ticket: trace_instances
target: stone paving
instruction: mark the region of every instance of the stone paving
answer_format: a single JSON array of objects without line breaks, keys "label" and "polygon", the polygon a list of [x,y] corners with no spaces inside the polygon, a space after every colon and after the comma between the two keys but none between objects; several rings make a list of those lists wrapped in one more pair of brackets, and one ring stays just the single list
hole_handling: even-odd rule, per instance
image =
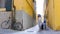
[{"label": "stone paving", "polygon": [[38,25],[37,25],[33,27],[24,31],[16,31],[8,29],[0,29],[0,34],[60,34],[60,31],[54,31],[48,28],[48,30],[44,30],[39,32],[39,30]]}]

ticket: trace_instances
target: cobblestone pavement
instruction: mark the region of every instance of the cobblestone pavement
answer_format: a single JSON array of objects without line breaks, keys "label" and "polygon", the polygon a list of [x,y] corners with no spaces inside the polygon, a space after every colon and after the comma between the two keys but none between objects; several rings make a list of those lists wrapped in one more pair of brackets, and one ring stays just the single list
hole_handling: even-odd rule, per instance
[{"label": "cobblestone pavement", "polygon": [[39,30],[38,25],[37,25],[33,27],[24,31],[16,31],[8,29],[0,29],[0,34],[60,34],[60,31],[54,31],[48,28],[47,29],[49,30],[44,30],[39,32]]}]

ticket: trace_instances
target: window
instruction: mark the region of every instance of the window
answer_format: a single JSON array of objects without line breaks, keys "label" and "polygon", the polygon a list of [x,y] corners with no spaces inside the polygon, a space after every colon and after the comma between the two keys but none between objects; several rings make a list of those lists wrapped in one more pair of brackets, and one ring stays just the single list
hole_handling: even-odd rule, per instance
[{"label": "window", "polygon": [[5,3],[6,12],[7,11],[11,11],[12,9],[12,0],[6,0]]}]

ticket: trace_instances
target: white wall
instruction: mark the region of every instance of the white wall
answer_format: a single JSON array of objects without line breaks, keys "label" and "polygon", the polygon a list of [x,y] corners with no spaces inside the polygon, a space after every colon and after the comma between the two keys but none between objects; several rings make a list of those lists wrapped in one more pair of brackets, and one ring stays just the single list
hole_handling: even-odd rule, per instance
[{"label": "white wall", "polygon": [[5,6],[5,0],[0,0],[0,7],[4,8]]},{"label": "white wall", "polygon": [[23,28],[26,29],[33,27],[33,18],[25,12],[23,12]]},{"label": "white wall", "polygon": [[[0,12],[0,29],[1,27],[1,26],[4,21],[8,21],[10,16],[11,16],[11,12]],[[6,28],[7,26],[6,27],[3,23],[4,26],[2,27]]]}]

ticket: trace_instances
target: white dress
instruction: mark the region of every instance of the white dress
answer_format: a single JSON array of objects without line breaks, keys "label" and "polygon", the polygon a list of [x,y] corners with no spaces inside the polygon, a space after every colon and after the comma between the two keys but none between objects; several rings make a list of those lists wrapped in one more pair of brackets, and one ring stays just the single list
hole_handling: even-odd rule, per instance
[{"label": "white dress", "polygon": [[40,17],[38,20],[39,29],[41,27],[42,23],[42,19]]}]

